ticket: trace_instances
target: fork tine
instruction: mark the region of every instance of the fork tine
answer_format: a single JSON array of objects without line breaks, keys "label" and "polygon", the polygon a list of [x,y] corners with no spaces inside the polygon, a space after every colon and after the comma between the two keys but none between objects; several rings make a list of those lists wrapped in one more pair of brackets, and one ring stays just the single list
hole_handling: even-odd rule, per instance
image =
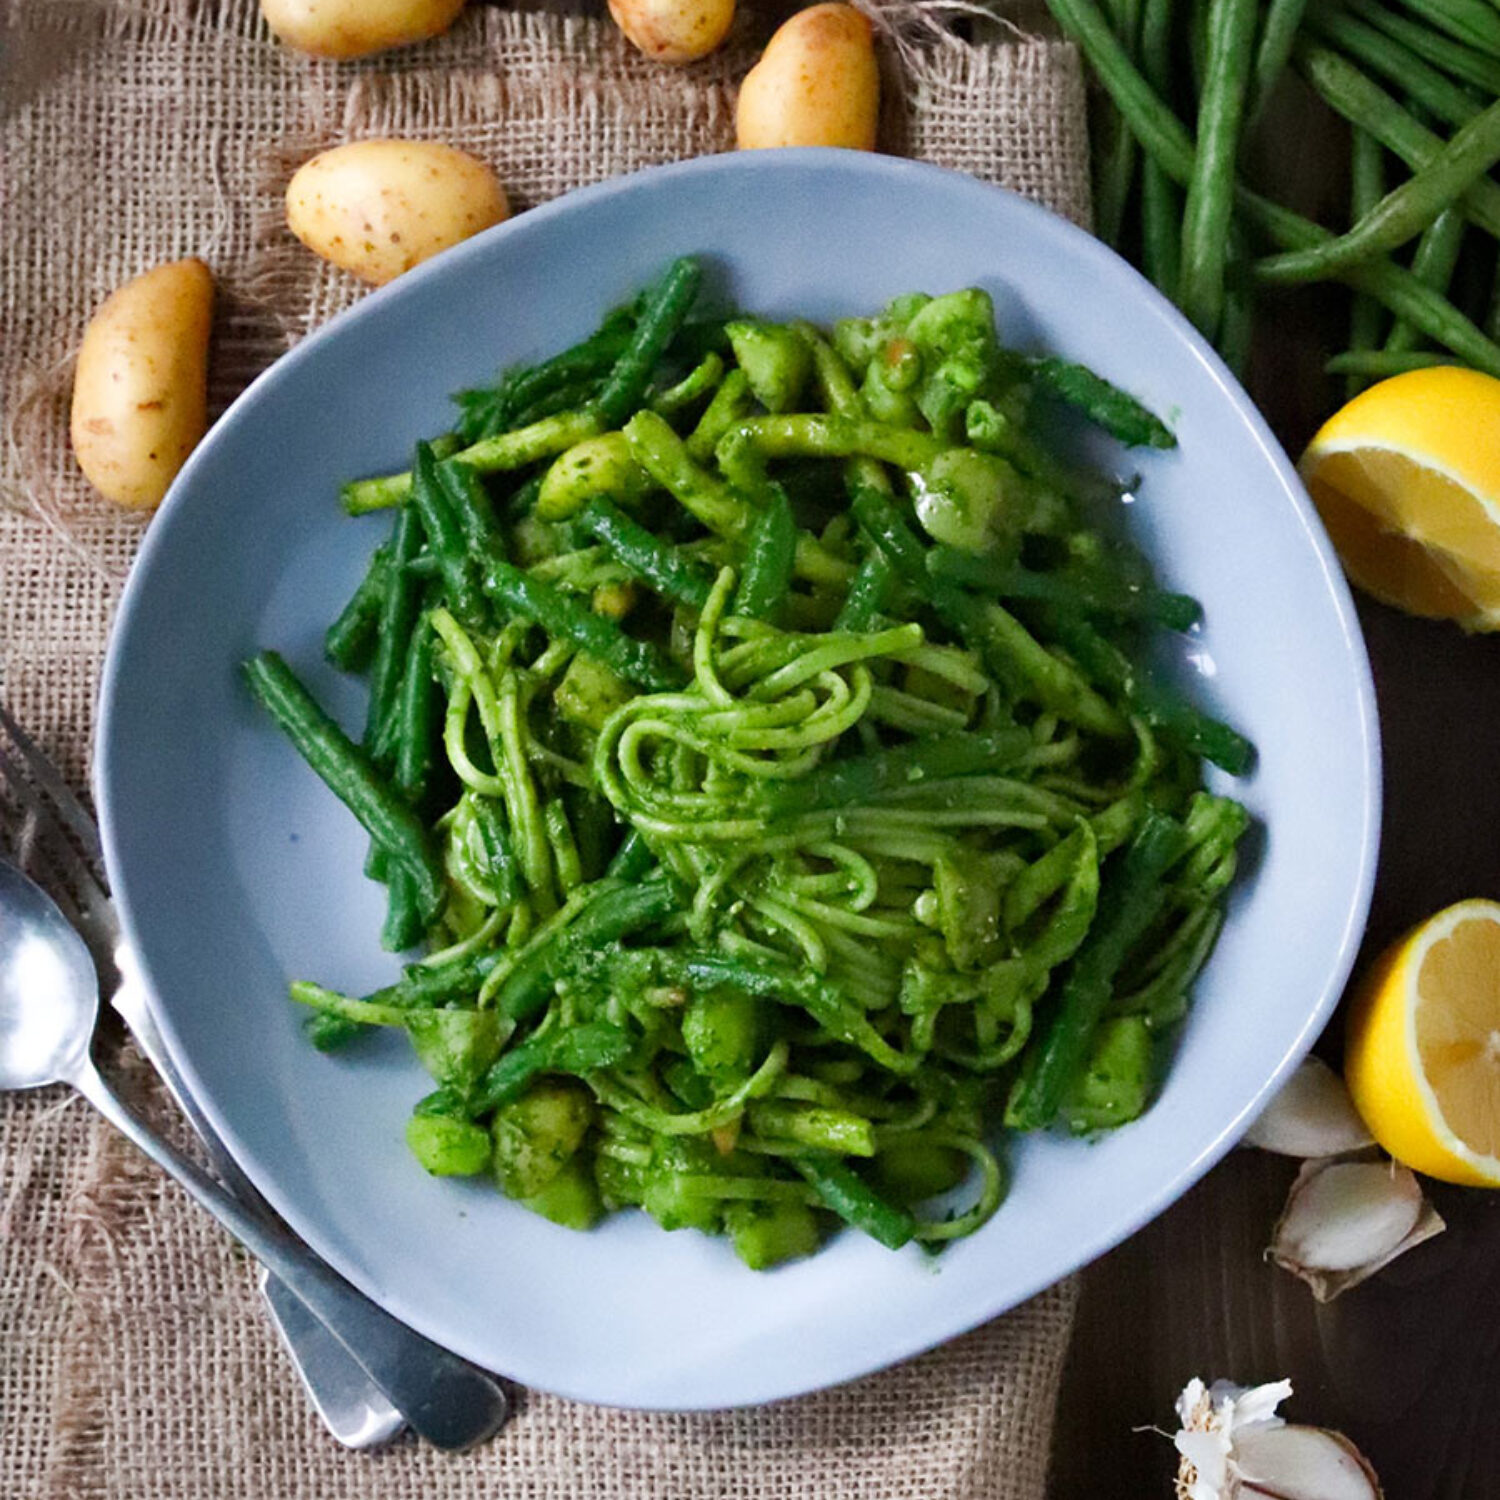
[{"label": "fork tine", "polygon": [[9,843],[18,862],[43,881],[91,950],[102,978],[112,972],[119,926],[103,874],[102,852],[96,825],[58,772],[0,703],[0,721],[16,753],[12,754],[0,740],[0,804],[0,843]]},{"label": "fork tine", "polygon": [[[52,820],[28,788],[24,797],[0,800],[0,851],[46,888],[88,945],[103,979],[114,969],[114,953],[119,926],[112,905],[59,824]],[[4,770],[4,754],[0,751],[0,770]],[[15,812],[16,802],[22,803],[19,817]],[[6,774],[13,788],[16,782]]]},{"label": "fork tine", "polygon": [[55,857],[50,854],[39,839],[33,838],[27,841],[23,833],[22,844],[15,851],[15,863],[47,891],[72,926],[78,930],[90,947],[94,947],[92,927],[85,910],[78,903],[71,885],[60,873]]},{"label": "fork tine", "polygon": [[[96,823],[53,764],[34,743],[0,702],[0,722],[24,763],[32,779],[44,789],[53,802],[57,813],[82,846],[89,859],[102,869],[103,857],[102,847]],[[13,772],[6,771],[12,780],[17,780]]]},{"label": "fork tine", "polygon": [[0,773],[10,786],[12,794],[34,826],[33,837],[51,832],[54,844],[69,856],[64,863],[64,870],[88,904],[108,904],[108,893],[93,863],[92,850],[86,849],[82,855],[69,844],[57,820],[57,810],[42,797],[27,777],[18,773],[15,760],[0,746]]}]

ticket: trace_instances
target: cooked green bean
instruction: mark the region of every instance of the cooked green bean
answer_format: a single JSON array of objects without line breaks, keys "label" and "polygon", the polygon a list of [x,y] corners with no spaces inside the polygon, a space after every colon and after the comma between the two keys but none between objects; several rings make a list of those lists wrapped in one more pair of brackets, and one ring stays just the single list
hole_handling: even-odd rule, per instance
[{"label": "cooked green bean", "polygon": [[354,813],[376,844],[410,873],[423,920],[431,922],[444,902],[444,885],[423,824],[377,771],[361,748],[353,743],[317,703],[278,653],[266,650],[246,662],[244,669],[251,691],[330,790]]},{"label": "cooked green bean", "polygon": [[889,560],[883,551],[873,548],[862,560],[851,583],[834,624],[835,630],[864,631],[874,628],[893,584],[894,576]]},{"label": "cooked green bean", "polygon": [[662,415],[670,416],[684,410],[716,390],[724,375],[724,361],[717,352],[710,350],[688,374],[675,384],[651,398],[651,408]]},{"label": "cooked green bean", "polygon": [[674,262],[646,298],[629,344],[625,347],[591,408],[602,431],[616,427],[641,403],[654,369],[689,312],[701,281],[701,271],[696,261],[686,256]]},{"label": "cooked green bean", "polygon": [[835,1157],[810,1155],[790,1158],[791,1164],[816,1190],[822,1203],[845,1222],[869,1235],[888,1249],[899,1249],[910,1241],[916,1233],[916,1221],[909,1212],[884,1200],[849,1167]]},{"label": "cooked green bean", "polygon": [[514,1020],[525,1020],[548,1001],[553,984],[576,954],[607,945],[660,920],[677,906],[677,897],[669,881],[660,879],[639,885],[602,884],[582,906],[571,927],[562,928],[552,940],[537,949],[509,975],[497,992],[496,1004],[501,1013]]},{"label": "cooked green bean", "polygon": [[540,363],[503,377],[496,385],[459,392],[453,397],[463,412],[457,434],[464,446],[513,428],[522,413],[561,390],[599,379],[610,371],[630,341],[636,320],[633,309],[618,309],[608,315],[594,333],[580,343]]},{"label": "cooked green bean", "polygon": [[852,501],[853,512],[905,581],[919,592],[961,637],[980,654],[998,677],[1030,692],[1049,709],[1107,736],[1121,733],[1125,725],[1119,714],[1065,663],[1042,648],[1013,617],[997,605],[981,603],[927,572],[924,551],[889,500],[871,491],[864,491]]},{"label": "cooked green bean", "polygon": [[667,656],[652,643],[632,638],[606,617],[593,613],[571,596],[495,556],[485,562],[481,586],[495,604],[504,610],[538,624],[549,633],[572,643],[627,679],[653,691],[681,684],[682,676]]},{"label": "cooked green bean", "polygon": [[386,592],[390,554],[390,545],[384,544],[376,550],[353,595],[325,634],[324,650],[328,659],[342,670],[350,672],[362,671],[369,666],[376,647],[382,603]]},{"label": "cooked green bean", "polygon": [[446,596],[456,615],[471,629],[485,621],[486,607],[479,589],[477,573],[466,539],[466,529],[455,510],[449,488],[440,478],[444,465],[440,465],[427,444],[419,442],[416,452],[410,498],[403,511],[420,517],[431,555],[436,561],[446,589]]},{"label": "cooked green bean", "polygon": [[[552,457],[599,431],[599,420],[593,409],[575,409],[540,418],[529,425],[477,441],[451,455],[479,473],[495,473],[522,469],[544,458]],[[412,475],[408,472],[348,483],[342,493],[344,508],[352,516],[400,503],[410,494]]]},{"label": "cooked green bean", "polygon": [[1150,812],[1101,893],[1099,918],[1077,955],[1039,1048],[1028,1055],[1006,1105],[1006,1122],[1022,1130],[1042,1129],[1051,1124],[1080,1074],[1110,997],[1114,977],[1165,901],[1163,881],[1169,867],[1182,853],[1187,839],[1177,822]]},{"label": "cooked green bean", "polygon": [[1176,631],[1188,630],[1202,619],[1201,604],[1189,596],[1138,584],[1102,569],[1077,566],[1042,572],[941,546],[928,554],[927,565],[930,574],[1005,598],[1037,600],[1125,619],[1149,620]]},{"label": "cooked green bean", "polygon": [[766,508],[757,519],[747,538],[745,559],[734,604],[734,613],[749,618],[770,618],[784,601],[790,587],[798,532],[791,505],[784,492],[777,488]]},{"label": "cooked green bean", "polygon": [[1205,714],[1161,685],[1146,668],[1133,666],[1128,657],[1083,618],[1053,606],[1043,606],[1049,627],[1075,658],[1099,682],[1124,696],[1148,724],[1178,738],[1185,747],[1234,775],[1245,775],[1254,763],[1255,747],[1235,730]]},{"label": "cooked green bean", "polygon": [[603,544],[632,573],[664,597],[701,610],[707,601],[712,580],[674,548],[661,542],[651,531],[635,522],[607,499],[596,497],[579,513],[579,522],[584,530]]},{"label": "cooked green bean", "polygon": [[396,789],[414,805],[422,802],[437,764],[437,751],[440,739],[441,714],[438,689],[434,674],[434,637],[426,617],[419,617],[413,629],[398,691],[395,716],[392,778]]},{"label": "cooked green bean", "polygon": [[388,764],[393,753],[396,710],[403,665],[420,606],[422,583],[406,568],[423,544],[423,524],[411,507],[403,507],[397,517],[391,543],[391,562],[386,570],[370,676],[370,693],[364,740],[371,757],[379,764]]},{"label": "cooked green bean", "polygon": [[1026,367],[1031,378],[1039,388],[1073,406],[1125,445],[1169,449],[1176,446],[1177,439],[1170,429],[1137,399],[1116,387],[1084,366],[1055,358],[1028,360]]}]

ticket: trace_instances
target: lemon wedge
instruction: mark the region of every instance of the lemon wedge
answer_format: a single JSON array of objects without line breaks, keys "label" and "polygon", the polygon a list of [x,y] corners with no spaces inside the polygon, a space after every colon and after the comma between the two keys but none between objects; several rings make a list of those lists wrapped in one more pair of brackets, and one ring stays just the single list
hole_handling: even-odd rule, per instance
[{"label": "lemon wedge", "polygon": [[1385,952],[1359,986],[1347,1026],[1345,1076],[1353,1101],[1379,1144],[1411,1169],[1453,1183],[1500,1187],[1500,902],[1471,899],[1449,907],[1418,926]]},{"label": "lemon wedge", "polygon": [[1344,406],[1315,435],[1298,466],[1351,582],[1378,599],[1417,616],[1454,620],[1468,630],[1500,629],[1500,380],[1472,370],[1442,366],[1407,372],[1372,386]]}]

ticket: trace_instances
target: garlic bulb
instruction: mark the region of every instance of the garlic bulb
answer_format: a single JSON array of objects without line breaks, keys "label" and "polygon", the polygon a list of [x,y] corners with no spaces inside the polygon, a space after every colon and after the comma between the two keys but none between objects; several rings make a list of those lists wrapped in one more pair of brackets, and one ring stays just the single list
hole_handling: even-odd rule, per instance
[{"label": "garlic bulb", "polygon": [[1288,1424],[1275,1413],[1278,1405],[1292,1393],[1288,1380],[1246,1389],[1221,1380],[1208,1387],[1194,1378],[1178,1397],[1177,1412],[1182,1426],[1173,1439],[1181,1458],[1175,1487],[1178,1500],[1340,1500],[1382,1500],[1376,1474],[1358,1450],[1344,1435],[1319,1428]]},{"label": "garlic bulb", "polygon": [[1343,1079],[1316,1056],[1308,1055],[1243,1138],[1244,1143],[1275,1153],[1306,1159],[1338,1156],[1371,1146],[1374,1140],[1354,1107]]}]

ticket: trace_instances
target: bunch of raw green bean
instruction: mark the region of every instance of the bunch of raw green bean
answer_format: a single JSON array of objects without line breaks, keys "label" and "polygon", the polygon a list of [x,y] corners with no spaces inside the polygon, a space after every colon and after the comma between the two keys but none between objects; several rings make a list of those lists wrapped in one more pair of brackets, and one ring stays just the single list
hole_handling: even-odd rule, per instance
[{"label": "bunch of raw green bean", "polygon": [[1173,435],[1136,401],[1079,366],[1001,348],[986,294],[913,295],[831,330],[745,318],[690,320],[700,272],[689,258],[577,347],[460,397],[460,426],[416,451],[410,472],[348,485],[348,510],[394,509],[393,531],[325,641],[335,665],[369,675],[369,718],[358,742],[326,715],[280,656],[266,651],[246,665],[252,691],[372,837],[368,872],[389,885],[388,948],[427,948],[390,987],[361,999],[299,980],[313,1042],[331,1050],[381,1027],[402,1029],[437,1083],[408,1121],[408,1144],[433,1174],[491,1174],[503,1191],[561,1224],[587,1228],[609,1209],[638,1204],[664,1225],[724,1233],[755,1268],[810,1252],[840,1219],[893,1247],[967,1235],[995,1212],[1004,1191],[996,1128],[1102,1130],[1137,1116],[1154,1090],[1159,1034],[1177,1020],[1217,933],[1245,811],[1202,790],[1201,759],[1243,772],[1251,747],[1143,667],[1148,632],[1196,624],[1195,601],[1160,589],[1108,515],[1115,490],[1069,467],[1038,436],[1045,407],[1070,404],[1127,443],[1171,446]]},{"label": "bunch of raw green bean", "polygon": [[[1095,228],[1180,306],[1237,371],[1247,363],[1256,310],[1273,305],[1276,288],[1335,280],[1352,289],[1349,349],[1330,358],[1328,369],[1359,382],[1434,363],[1467,364],[1500,377],[1500,188],[1489,174],[1500,155],[1500,9],[1486,0],[1046,0],[1059,25],[1079,44],[1102,88],[1095,145]],[[1348,220],[1331,230],[1272,200],[1289,175],[1285,163],[1305,142],[1275,141],[1276,91],[1290,68],[1328,105],[1330,141],[1346,128],[1352,144]],[[1267,158],[1265,193],[1248,179],[1247,159]],[[1257,130],[1269,136],[1259,153],[1245,149]]]}]

